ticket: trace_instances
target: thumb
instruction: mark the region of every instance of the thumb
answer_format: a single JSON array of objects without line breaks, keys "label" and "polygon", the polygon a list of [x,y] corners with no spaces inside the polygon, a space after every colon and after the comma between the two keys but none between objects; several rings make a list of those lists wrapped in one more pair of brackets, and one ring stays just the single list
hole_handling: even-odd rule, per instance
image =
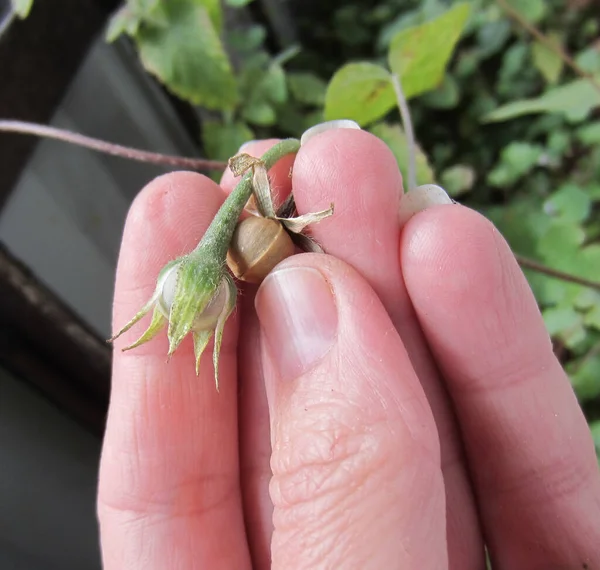
[{"label": "thumb", "polygon": [[272,457],[271,497],[274,504],[272,550],[272,569],[326,568],[363,569],[400,568],[447,569],[445,530],[445,503],[438,439],[432,414],[401,340],[378,298],[362,278],[347,265],[326,255],[302,254],[283,262],[263,283],[255,299],[263,341],[263,357],[271,421]]}]

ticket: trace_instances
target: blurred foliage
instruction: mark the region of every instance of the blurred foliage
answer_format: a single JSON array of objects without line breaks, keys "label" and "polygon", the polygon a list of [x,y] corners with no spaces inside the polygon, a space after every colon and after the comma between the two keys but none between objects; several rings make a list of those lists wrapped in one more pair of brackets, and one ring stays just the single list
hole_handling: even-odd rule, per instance
[{"label": "blurred foliage", "polygon": [[[307,3],[295,17],[303,46],[272,57],[265,48],[267,30],[257,25],[222,31],[223,9],[217,0],[177,0],[163,4],[157,0],[128,0],[108,29],[111,40],[124,32],[136,41],[143,64],[181,98],[212,111],[214,118],[204,122],[202,139],[209,156],[224,159],[235,153],[243,139],[301,134],[306,128],[326,118],[353,118],[388,143],[405,175],[409,150],[400,121],[389,73],[398,73],[410,103],[417,136],[417,183],[437,181],[452,195],[491,218],[516,251],[551,267],[600,282],[600,93],[591,81],[572,71],[557,54],[510,19],[495,0],[380,0],[337,0]],[[600,430],[600,292],[527,271],[554,345],[592,424],[598,446]],[[563,0],[509,0],[509,4],[559,48],[571,54],[580,68],[600,81],[600,26],[593,3]],[[227,0],[230,7],[247,4],[246,0]]]},{"label": "blurred foliage", "polygon": [[[592,83],[565,66],[563,59],[509,18],[495,0],[469,0],[471,14],[444,76],[435,89],[410,100],[419,146],[419,170],[427,169],[435,180],[464,203],[484,213],[499,227],[515,251],[559,270],[600,282],[600,92]],[[379,4],[357,1],[340,3],[329,19],[320,19],[320,27],[311,33],[307,22],[301,22],[310,51],[301,55],[299,63],[328,77],[357,60],[380,65],[399,34],[443,16],[459,3],[439,0],[388,0]],[[600,421],[600,292],[527,271],[558,355],[590,420]],[[510,1],[511,6],[562,50],[568,52],[585,72],[600,79],[600,23],[591,4],[570,4],[565,0]],[[383,117],[386,126],[370,129],[394,148],[402,171],[406,175],[405,148],[396,135],[389,137],[399,116],[395,110]],[[324,62],[316,57],[322,53],[336,54],[337,60]],[[426,177],[422,171],[417,181],[422,184]]]},{"label": "blurred foliage", "polygon": [[[505,0],[524,21],[540,30],[556,49],[534,38],[522,24],[511,20],[496,0],[336,0],[306,3],[295,18],[302,44],[273,57],[265,47],[267,31],[260,24],[225,30],[225,10],[239,9],[253,0],[127,0],[112,18],[106,33],[109,42],[126,33],[135,42],[143,66],[177,96],[204,111],[202,138],[204,149],[211,158],[228,159],[247,139],[299,135],[307,128],[325,119],[352,118],[384,141],[394,153],[403,174],[407,172],[409,146],[397,112],[392,73],[398,76],[410,104],[418,142],[415,146],[418,184],[437,182],[462,201],[493,220],[516,252],[562,271],[600,283],[600,24],[594,3],[569,0]],[[527,270],[528,277],[559,358],[586,413],[600,459],[600,291]],[[23,19],[31,11],[33,0],[11,0],[16,14]],[[575,72],[556,51],[571,54],[579,69]]]}]

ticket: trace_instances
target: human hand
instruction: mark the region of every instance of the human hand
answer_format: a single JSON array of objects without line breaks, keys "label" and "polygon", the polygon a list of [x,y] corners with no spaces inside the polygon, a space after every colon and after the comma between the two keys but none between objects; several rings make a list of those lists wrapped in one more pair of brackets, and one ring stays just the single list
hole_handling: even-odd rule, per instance
[{"label": "human hand", "polygon": [[[431,204],[401,228],[397,217],[402,181],[393,156],[382,142],[364,131],[340,130],[321,133],[301,148],[293,167],[294,194],[300,213],[335,206],[335,215],[312,227],[313,234],[330,255],[301,254],[284,261],[258,290],[245,286],[235,315],[227,322],[221,360],[220,392],[215,392],[211,357],[203,356],[199,378],[195,376],[190,338],[166,363],[167,341],[163,335],[127,354],[118,350],[134,337],[127,334],[116,343],[111,401],[101,465],[98,503],[104,569],[376,569],[483,569],[485,541],[498,570],[592,569],[600,567],[600,475],[587,425],[566,377],[555,357],[532,293],[505,241],[484,218],[463,206]],[[153,292],[157,273],[167,261],[193,248],[222,202],[225,191],[204,176],[176,172],[153,181],[137,197],[127,220],[117,275],[113,321],[118,328]],[[290,191],[290,157],[271,170],[280,195]],[[245,151],[260,156],[274,141],[253,142]],[[226,173],[221,186],[230,192],[235,180]]]}]

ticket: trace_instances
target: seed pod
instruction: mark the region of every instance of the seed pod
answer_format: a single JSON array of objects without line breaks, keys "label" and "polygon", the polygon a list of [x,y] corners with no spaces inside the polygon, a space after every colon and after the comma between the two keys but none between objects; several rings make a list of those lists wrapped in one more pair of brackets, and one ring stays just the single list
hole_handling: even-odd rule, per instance
[{"label": "seed pod", "polygon": [[294,254],[295,248],[293,241],[281,224],[276,220],[255,216],[250,216],[238,223],[231,242],[227,257],[227,264],[237,279],[252,283],[260,283],[277,264]]}]

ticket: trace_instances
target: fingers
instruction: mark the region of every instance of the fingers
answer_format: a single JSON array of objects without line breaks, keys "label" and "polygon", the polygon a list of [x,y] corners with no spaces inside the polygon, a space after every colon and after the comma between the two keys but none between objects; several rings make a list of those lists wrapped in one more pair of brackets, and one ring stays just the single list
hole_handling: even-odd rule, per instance
[{"label": "fingers", "polygon": [[405,228],[401,251],[402,265],[407,287],[425,333],[446,378],[458,415],[487,537],[496,567],[502,570],[524,570],[554,568],[596,568],[600,562],[600,477],[588,428],[565,374],[553,354],[551,345],[533,295],[508,246],[491,224],[474,212],[458,206],[443,206],[428,210],[414,217]]},{"label": "fingers", "polygon": [[273,449],[271,495],[275,507],[272,558],[273,569],[327,568],[362,569],[402,568],[447,569],[444,486],[440,467],[439,444],[431,411],[403,345],[379,299],[362,278],[347,265],[328,256],[305,254],[286,260],[263,282],[255,300],[262,330]]},{"label": "fingers", "polygon": [[[254,569],[259,570],[270,569],[270,545],[272,530],[272,513],[273,509],[268,490],[269,482],[271,477],[270,458],[271,454],[268,411],[262,370],[259,328],[254,307],[255,286],[244,284],[239,305],[242,325],[238,341],[239,409],[240,466],[243,502],[248,540]],[[291,190],[290,170],[295,156],[287,156],[276,163],[269,173],[272,186],[279,201],[285,199]],[[278,141],[274,140],[248,142],[240,151],[259,157]],[[227,168],[220,183],[226,192],[231,192],[239,180]]]},{"label": "fingers", "polygon": [[313,138],[300,149],[293,169],[293,185],[296,202],[301,213],[321,210],[334,203],[335,211],[332,217],[310,227],[310,231],[329,253],[349,263],[363,275],[381,299],[404,343],[433,410],[441,442],[442,462],[446,487],[450,568],[464,570],[481,568],[483,561],[483,545],[454,417],[446,393],[414,312],[404,284],[398,259],[400,232],[398,208],[402,190],[402,180],[394,157],[383,142],[365,131],[341,129],[328,131]]},{"label": "fingers", "polygon": [[[168,363],[166,357],[168,345],[165,334],[125,354],[119,350],[144,329],[130,331],[115,343],[111,401],[100,470],[98,505],[105,570],[128,568],[250,568],[245,538],[239,489],[236,395],[235,323],[226,330],[222,349],[220,393],[216,393],[211,358],[202,358],[200,376],[196,378],[191,340],[187,338]],[[141,192],[130,211],[125,229],[117,274],[114,308],[114,319],[116,328],[131,318],[153,293],[158,272],[165,263],[195,246],[223,200],[223,194],[219,187],[205,177],[190,173],[174,173],[157,179]]]}]

